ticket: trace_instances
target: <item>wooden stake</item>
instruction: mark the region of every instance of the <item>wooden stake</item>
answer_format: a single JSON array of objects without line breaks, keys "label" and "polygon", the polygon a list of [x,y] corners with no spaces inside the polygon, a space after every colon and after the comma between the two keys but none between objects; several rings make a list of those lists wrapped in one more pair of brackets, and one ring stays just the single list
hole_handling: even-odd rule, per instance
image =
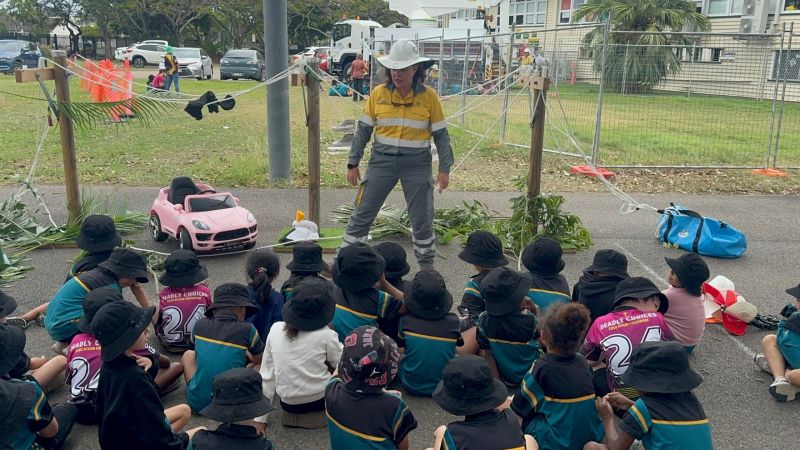
[{"label": "wooden stake", "polygon": [[545,105],[546,93],[549,86],[549,79],[542,77],[536,77],[531,80],[531,87],[534,92],[534,111],[533,120],[531,124],[532,131],[531,135],[530,156],[528,171],[528,197],[531,198],[539,196],[541,189],[541,177],[545,122]]},{"label": "wooden stake", "polygon": [[313,72],[305,76],[305,82],[308,88],[307,121],[308,136],[308,218],[320,227],[320,121],[320,83],[316,75],[319,71],[319,64],[317,59],[313,58],[308,64],[310,68]]}]

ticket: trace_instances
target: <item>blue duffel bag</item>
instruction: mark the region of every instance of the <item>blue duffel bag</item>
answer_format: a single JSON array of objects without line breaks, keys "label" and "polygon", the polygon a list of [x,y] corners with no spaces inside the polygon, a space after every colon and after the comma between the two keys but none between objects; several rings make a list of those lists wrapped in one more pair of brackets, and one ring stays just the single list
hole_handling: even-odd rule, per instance
[{"label": "blue duffel bag", "polygon": [[737,258],[744,254],[747,248],[747,238],[741,231],[728,224],[713,218],[700,216],[697,212],[680,207],[671,203],[669,207],[663,210],[657,210],[661,215],[656,234],[657,238],[666,245],[674,248],[678,248],[705,256],[721,258]]}]

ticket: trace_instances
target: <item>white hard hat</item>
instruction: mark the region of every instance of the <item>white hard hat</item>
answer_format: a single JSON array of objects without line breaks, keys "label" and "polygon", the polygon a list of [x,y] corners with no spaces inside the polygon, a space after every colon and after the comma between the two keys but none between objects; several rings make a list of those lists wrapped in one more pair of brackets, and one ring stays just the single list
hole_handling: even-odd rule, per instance
[{"label": "white hard hat", "polygon": [[526,53],[531,53],[531,50],[528,48],[527,48],[523,51]]},{"label": "white hard hat", "polygon": [[402,39],[395,42],[392,46],[388,56],[377,58],[380,64],[389,69],[404,69],[418,63],[430,61],[430,58],[420,57],[418,48],[414,43],[408,40]]},{"label": "white hard hat", "polygon": [[438,70],[439,69],[438,64],[434,64],[430,67],[434,70]]}]

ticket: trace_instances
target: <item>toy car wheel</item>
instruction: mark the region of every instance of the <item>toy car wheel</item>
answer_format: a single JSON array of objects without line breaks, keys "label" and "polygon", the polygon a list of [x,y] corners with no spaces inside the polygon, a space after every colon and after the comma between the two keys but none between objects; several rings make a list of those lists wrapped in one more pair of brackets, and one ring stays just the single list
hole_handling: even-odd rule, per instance
[{"label": "toy car wheel", "polygon": [[194,250],[192,244],[191,236],[185,228],[180,230],[179,235],[179,244],[181,249]]},{"label": "toy car wheel", "polygon": [[160,220],[156,214],[151,214],[149,222],[150,232],[153,239],[158,242],[162,242],[166,240],[169,236],[162,231],[161,226]]}]

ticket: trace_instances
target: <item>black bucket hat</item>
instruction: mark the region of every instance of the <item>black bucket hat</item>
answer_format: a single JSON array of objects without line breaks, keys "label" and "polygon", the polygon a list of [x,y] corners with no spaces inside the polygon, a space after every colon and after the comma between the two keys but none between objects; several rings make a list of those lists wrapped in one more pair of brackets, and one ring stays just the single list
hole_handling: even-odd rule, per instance
[{"label": "black bucket hat", "polygon": [[363,290],[373,286],[380,280],[384,273],[385,267],[385,260],[374,249],[367,245],[362,243],[355,243],[341,249],[334,262],[334,266],[332,269],[332,277],[335,283],[341,288],[346,291],[355,292]]},{"label": "black bucket hat", "polygon": [[601,249],[596,252],[594,256],[592,265],[585,269],[587,272],[601,272],[610,274],[622,278],[627,278],[630,276],[627,272],[628,261],[625,255],[613,249]]},{"label": "black bucket hat", "polygon": [[12,297],[6,294],[2,291],[0,291],[0,317],[7,316],[15,311],[18,306],[16,300]]},{"label": "black bucket hat", "polygon": [[36,400],[36,395],[34,386],[30,383],[12,383],[0,381],[0,415],[3,419],[0,423],[0,436],[9,437],[16,433],[24,427],[27,427],[27,417]]},{"label": "black bucket hat", "polygon": [[250,301],[249,292],[247,287],[239,283],[223,283],[214,290],[214,296],[212,304],[208,308],[204,314],[208,317],[213,317],[214,310],[226,307],[246,307],[246,317],[258,312],[259,308]]},{"label": "black bucket hat", "polygon": [[660,304],[658,310],[659,313],[663,314],[667,312],[669,304],[668,298],[660,291],[652,281],[644,277],[629,277],[619,282],[616,288],[615,295],[614,308],[625,300],[630,298],[639,299],[644,299],[655,295],[660,298]]},{"label": "black bucket hat", "polygon": [[529,291],[531,284],[531,279],[527,274],[523,274],[506,267],[498,267],[490,271],[481,281],[479,289],[486,304],[486,311],[489,315],[496,316],[503,316],[519,310],[522,301]]},{"label": "black bucket hat", "polygon": [[219,100],[218,104],[222,109],[227,111],[231,110],[235,107],[236,103],[236,102],[235,98],[230,95],[226,95],[223,100]]},{"label": "black bucket hat", "polygon": [[127,248],[118,248],[113,251],[108,260],[101,263],[97,266],[107,270],[115,274],[118,279],[123,278],[133,278],[139,283],[146,283],[149,281],[146,261],[142,255],[135,251]]},{"label": "black bucket hat", "polygon": [[563,251],[559,242],[553,238],[544,236],[539,238],[525,247],[522,253],[521,259],[524,266],[529,272],[544,276],[553,275],[561,272],[565,266],[565,261],[562,259]]},{"label": "black bucket hat", "polygon": [[200,414],[210,419],[225,423],[233,423],[253,419],[265,415],[274,409],[270,402],[263,394],[261,377],[257,371],[246,368],[233,368],[214,377],[212,383],[212,399],[211,404],[201,410]]},{"label": "black bucket hat", "polygon": [[83,304],[83,314],[78,325],[78,329],[83,333],[92,334],[91,323],[97,312],[104,306],[110,303],[123,301],[123,297],[120,291],[114,288],[108,287],[102,287],[89,292],[84,299]]},{"label": "black bucket hat", "polygon": [[785,290],[785,292],[795,298],[800,298],[800,284],[797,285],[799,286],[792,287]]},{"label": "black bucket hat", "polygon": [[692,253],[688,253],[676,258],[671,258],[665,257],[665,261],[676,275],[685,289],[691,294],[695,296],[700,296],[702,284],[710,278],[710,272],[708,266],[704,260],[699,255]]},{"label": "black bucket hat", "polygon": [[503,382],[493,377],[489,366],[484,358],[474,355],[467,355],[454,358],[445,366],[442,372],[442,378],[432,394],[433,399],[442,409],[456,416],[464,416],[491,410],[499,406],[507,399],[508,391]]},{"label": "black bucket hat", "polygon": [[699,386],[703,382],[703,377],[690,368],[688,356],[680,342],[653,341],[643,343],[633,351],[628,368],[619,378],[623,383],[640,391],[650,393],[676,393],[687,392]]},{"label": "black bucket hat", "polygon": [[291,301],[284,304],[281,311],[284,322],[301,331],[313,331],[323,328],[332,322],[335,311],[335,303],[331,294],[330,286],[327,281],[317,278],[305,278],[294,286]]},{"label": "black bucket hat", "polygon": [[76,239],[76,243],[78,247],[87,252],[92,253],[110,251],[122,244],[122,239],[116,229],[115,224],[112,218],[106,215],[90,215],[84,220],[79,233]]},{"label": "black bucket hat", "polygon": [[412,283],[406,289],[404,295],[404,303],[410,312],[421,319],[435,320],[445,317],[449,312],[453,304],[453,298],[451,294],[447,289],[445,281],[441,274],[433,269],[419,271],[413,279]]},{"label": "black bucket hat", "polygon": [[409,273],[410,267],[407,261],[407,255],[403,247],[396,243],[392,242],[383,242],[373,247],[375,251],[384,258],[386,264],[384,274],[387,279],[397,279],[401,278]]},{"label": "black bucket hat", "polygon": [[504,256],[502,243],[498,237],[488,231],[478,230],[469,235],[464,249],[459,253],[458,257],[468,263],[487,268],[491,268],[503,266],[508,263],[508,259]]},{"label": "black bucket hat", "polygon": [[327,264],[323,261],[322,254],[322,249],[320,245],[314,242],[307,241],[298,243],[293,246],[293,259],[287,264],[286,268],[293,272],[321,272],[329,270]]},{"label": "black bucket hat", "polygon": [[186,287],[193,286],[208,278],[208,272],[206,267],[201,265],[197,255],[193,251],[186,249],[178,249],[170,254],[165,261],[165,273],[159,278],[159,282],[164,285],[172,287]]},{"label": "black bucket hat", "polygon": [[18,364],[23,353],[26,341],[26,335],[21,327],[0,324],[0,377],[5,376],[13,368]]},{"label": "black bucket hat", "polygon": [[91,323],[91,328],[93,335],[99,342],[101,346],[101,360],[110,361],[118,357],[134,344],[144,330],[151,324],[151,320],[155,312],[155,307],[141,308],[124,301],[107,303],[97,311]]},{"label": "black bucket hat", "polygon": [[343,345],[343,352],[338,365],[338,373],[346,388],[354,392],[371,393],[379,392],[393,380],[397,373],[400,355],[396,342],[374,326],[362,326],[355,329],[344,338]]}]

